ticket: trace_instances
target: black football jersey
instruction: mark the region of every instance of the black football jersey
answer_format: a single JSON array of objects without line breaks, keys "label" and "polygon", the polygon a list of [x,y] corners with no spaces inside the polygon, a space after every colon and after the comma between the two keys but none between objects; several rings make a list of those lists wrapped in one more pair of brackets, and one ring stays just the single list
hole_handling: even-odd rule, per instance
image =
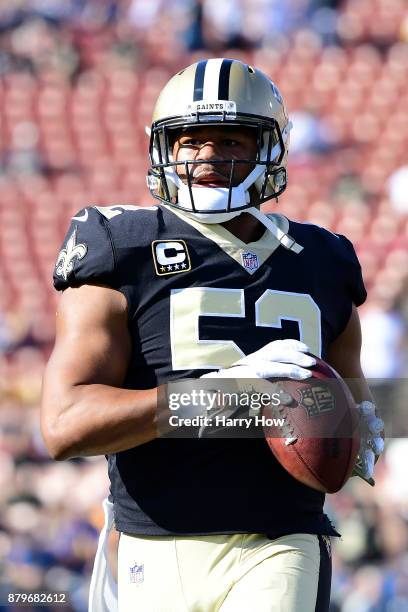
[{"label": "black football jersey", "polygon": [[[141,207],[130,206],[86,207],[73,218],[55,267],[54,285],[59,290],[88,283],[105,284],[123,293],[127,298],[132,351],[124,387],[134,389],[152,388],[168,381],[184,378],[196,378],[209,371],[229,366],[242,356],[253,352],[273,340],[291,338],[303,340],[315,355],[326,357],[329,345],[343,330],[348,322],[353,304],[362,305],[366,296],[359,263],[351,243],[345,238],[314,225],[291,222],[281,215],[269,215],[276,225],[303,247],[300,254],[287,250],[267,231],[257,242],[245,244],[220,225],[204,225],[164,206]],[[156,439],[126,451],[107,456],[117,530],[130,533],[151,534],[267,533],[271,537],[295,532],[336,534],[323,511],[324,495],[296,481],[277,462],[264,439],[179,439]]]}]

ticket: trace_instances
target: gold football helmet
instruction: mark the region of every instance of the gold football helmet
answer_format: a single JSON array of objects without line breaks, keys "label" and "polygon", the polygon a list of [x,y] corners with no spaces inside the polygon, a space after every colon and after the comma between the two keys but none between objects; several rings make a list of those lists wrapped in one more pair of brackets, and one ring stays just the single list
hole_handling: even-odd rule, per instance
[{"label": "gold football helmet", "polygon": [[[289,139],[290,123],[281,94],[275,84],[262,72],[237,60],[219,58],[199,61],[176,74],[165,86],[160,94],[153,112],[149,149],[151,165],[148,177],[148,186],[153,196],[167,204],[211,221],[209,215],[216,215],[218,220],[226,220],[241,213],[245,209],[262,203],[281,194],[287,186],[286,168]],[[227,160],[231,165],[229,187],[195,188],[191,180],[191,171],[194,164],[204,163],[200,160],[175,162],[172,155],[173,136],[176,130],[209,124],[222,126],[239,125],[253,127],[257,140],[257,153],[255,159]],[[251,164],[252,169],[242,183],[234,186],[234,170],[239,163]],[[177,174],[177,164],[183,164],[187,179],[183,182]],[[226,160],[211,160],[212,164],[226,164]]]}]

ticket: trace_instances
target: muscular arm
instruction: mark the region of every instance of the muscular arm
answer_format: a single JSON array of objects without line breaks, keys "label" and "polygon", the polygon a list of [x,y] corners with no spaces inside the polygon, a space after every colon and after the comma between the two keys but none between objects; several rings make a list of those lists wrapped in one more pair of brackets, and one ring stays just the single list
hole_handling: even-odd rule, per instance
[{"label": "muscular arm", "polygon": [[56,459],[66,459],[72,457],[105,454],[125,450],[156,438],[157,389],[142,391],[121,389],[128,365],[130,350],[130,339],[127,326],[127,305],[125,297],[119,292],[100,286],[84,285],[78,288],[69,288],[62,294],[57,315],[56,343],[44,374],[41,410],[41,428],[47,447],[52,457]]},{"label": "muscular arm", "polygon": [[[365,400],[373,402],[373,398],[362,370],[360,362],[361,338],[361,327],[357,309],[353,306],[352,314],[345,329],[330,347],[328,361],[339,373],[345,380],[357,404],[359,404]],[[373,462],[377,460],[383,449],[379,445],[380,440],[379,436],[384,439],[384,431],[378,431],[374,433],[371,429],[371,444],[367,444],[367,440],[360,446],[359,459],[354,469],[353,475],[358,475],[374,487],[373,472],[373,464],[366,455],[374,451]],[[370,427],[370,422],[373,423],[374,415],[370,417],[365,417],[366,421],[366,426]]]},{"label": "muscular arm", "polygon": [[330,345],[327,362],[345,379],[356,402],[359,403],[365,400],[373,401],[372,396],[362,370],[360,360],[361,344],[362,342],[360,322],[357,308],[353,306],[350,318],[344,330],[336,340]]}]

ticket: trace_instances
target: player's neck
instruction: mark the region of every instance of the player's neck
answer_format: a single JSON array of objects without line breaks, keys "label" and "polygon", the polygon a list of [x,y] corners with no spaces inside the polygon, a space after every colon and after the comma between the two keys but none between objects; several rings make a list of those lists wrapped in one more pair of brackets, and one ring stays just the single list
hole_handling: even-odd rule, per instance
[{"label": "player's neck", "polygon": [[220,224],[245,244],[259,240],[263,235],[265,231],[265,226],[249,213],[245,212],[227,222]]}]

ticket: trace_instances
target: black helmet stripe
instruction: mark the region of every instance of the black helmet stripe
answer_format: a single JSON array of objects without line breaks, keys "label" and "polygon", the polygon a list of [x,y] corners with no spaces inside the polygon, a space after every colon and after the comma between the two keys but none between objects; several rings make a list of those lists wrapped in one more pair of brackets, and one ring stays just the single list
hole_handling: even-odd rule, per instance
[{"label": "black helmet stripe", "polygon": [[196,69],[194,83],[194,87],[193,100],[198,101],[203,99],[204,79],[206,66],[208,60],[203,60],[198,63]]},{"label": "black helmet stripe", "polygon": [[[229,100],[229,89],[230,73],[233,60],[227,59],[222,60],[215,59],[211,60],[203,60],[197,63],[194,81],[193,101],[199,101],[205,99],[214,99],[216,95],[219,100]],[[217,86],[217,79],[218,81],[218,89]]]},{"label": "black helmet stripe", "polygon": [[229,100],[229,89],[230,73],[233,60],[225,59],[221,64],[219,80],[218,93],[218,100]]}]

